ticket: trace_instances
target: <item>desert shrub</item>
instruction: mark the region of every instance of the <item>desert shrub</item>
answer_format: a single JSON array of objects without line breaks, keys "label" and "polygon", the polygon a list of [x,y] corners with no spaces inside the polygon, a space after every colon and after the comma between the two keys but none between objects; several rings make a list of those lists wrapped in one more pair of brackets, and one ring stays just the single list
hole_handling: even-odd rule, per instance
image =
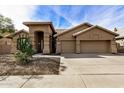
[{"label": "desert shrub", "polygon": [[29,63],[29,58],[28,60],[29,56],[28,57],[27,53],[24,53],[20,51],[17,51],[15,55],[17,62],[18,63],[24,65],[28,63]]},{"label": "desert shrub", "polygon": [[29,37],[19,36],[19,38],[17,40],[17,46],[18,50],[15,55],[16,58],[18,63],[22,64],[26,64],[29,63],[31,56],[32,58],[33,51],[31,42]]}]

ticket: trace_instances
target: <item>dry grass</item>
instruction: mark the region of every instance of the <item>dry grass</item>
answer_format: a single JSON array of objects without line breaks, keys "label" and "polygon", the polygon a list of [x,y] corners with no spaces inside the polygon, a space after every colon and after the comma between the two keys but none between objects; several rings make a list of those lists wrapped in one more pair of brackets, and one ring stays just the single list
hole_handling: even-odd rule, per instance
[{"label": "dry grass", "polygon": [[11,55],[7,56],[5,55],[1,57],[0,55],[0,75],[40,75],[55,74],[59,74],[59,70],[60,62],[57,61],[49,58],[46,58],[34,59],[29,63],[26,65],[21,65],[17,64],[14,58],[15,57]]}]

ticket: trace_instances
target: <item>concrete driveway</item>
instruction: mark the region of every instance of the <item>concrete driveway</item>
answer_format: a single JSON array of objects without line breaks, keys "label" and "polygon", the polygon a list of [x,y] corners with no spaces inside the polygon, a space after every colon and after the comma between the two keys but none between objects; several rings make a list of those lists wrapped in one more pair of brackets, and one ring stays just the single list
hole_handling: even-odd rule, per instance
[{"label": "concrete driveway", "polygon": [[[65,67],[67,64],[67,68],[71,68],[71,69],[75,70],[75,74],[74,72],[73,74],[88,75],[95,75],[100,74],[98,75],[110,74],[108,75],[113,74],[111,75],[116,74],[116,75],[119,74],[117,75],[122,74],[120,75],[124,74],[124,54],[117,54],[119,55],[111,54],[74,54],[68,55],[70,54],[61,55],[65,58],[62,59],[62,63],[63,61],[65,65],[66,63]],[[72,72],[70,73],[72,74]]]},{"label": "concrete driveway", "polygon": [[70,54],[65,54],[61,56],[65,57],[62,59],[66,67],[66,71],[61,72],[60,74],[65,75],[76,75],[80,76],[82,80],[85,85],[85,87],[93,88],[102,87],[100,88],[107,87],[124,87],[124,54],[92,54],[76,54],[78,55],[73,54],[69,55]]},{"label": "concrete driveway", "polygon": [[112,87],[113,88],[124,87],[124,54],[120,54],[116,55],[112,54],[65,54],[61,55],[60,74],[61,75],[46,75],[28,76],[6,76],[0,77],[0,87],[38,87],[36,88],[43,87],[41,88],[48,87],[53,88],[57,87],[64,88],[64,87],[69,88],[105,88],[103,87],[108,88]]}]

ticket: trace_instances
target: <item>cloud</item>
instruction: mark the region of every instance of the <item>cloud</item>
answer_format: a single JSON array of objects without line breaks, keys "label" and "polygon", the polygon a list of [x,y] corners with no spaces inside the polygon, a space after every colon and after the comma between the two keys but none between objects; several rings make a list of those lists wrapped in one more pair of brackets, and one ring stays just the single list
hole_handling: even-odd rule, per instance
[{"label": "cloud", "polygon": [[[53,7],[56,7],[54,6],[38,6],[37,11],[36,9],[35,14],[33,18],[34,19],[36,20],[34,21],[51,21],[53,24],[55,28],[66,28],[70,26],[71,24],[70,22],[69,24],[68,18],[67,20],[64,16],[60,15],[55,11],[54,11]],[[61,10],[61,13],[66,12],[64,11],[62,12]]]},{"label": "cloud", "polygon": [[19,5],[18,6],[12,5],[6,5],[8,6],[3,5],[3,7],[1,4],[0,9],[0,14],[1,14],[12,19],[14,23],[16,29],[24,29],[22,28],[27,29],[29,29],[21,23],[24,21],[31,21],[32,20],[33,21],[32,17],[35,12],[35,11],[37,8],[37,6],[27,6],[21,5],[23,6]]},{"label": "cloud", "polygon": [[91,23],[99,25],[112,29],[115,27],[122,27],[121,23],[122,25],[124,21],[123,22],[124,14],[124,7],[122,6],[89,6],[89,7],[86,13],[85,14],[85,21],[87,21]]},{"label": "cloud", "polygon": [[85,5],[77,6],[79,5],[74,5],[68,6],[70,5],[62,6],[32,6],[26,5],[18,6],[13,5],[9,6],[0,6],[0,14],[4,14],[3,15],[11,18],[14,22],[15,26],[17,29],[21,29],[23,28],[27,29],[28,28],[21,23],[24,21],[52,21],[55,27],[58,28],[68,28],[79,24],[84,22],[88,22],[94,24],[100,25],[104,27],[106,27],[112,29],[115,27],[119,28],[123,28],[124,27],[123,22],[124,24],[124,6],[108,6],[98,5],[100,6],[92,5],[88,5],[90,6]]},{"label": "cloud", "polygon": [[[80,23],[80,17],[82,16],[83,18],[82,14],[83,16],[83,11],[81,10],[85,7],[83,6],[77,6],[73,5],[75,6],[50,6],[53,11],[58,15],[61,17],[62,17],[68,21],[69,24],[70,22],[70,26],[73,26]],[[62,20],[58,20],[60,21]],[[59,23],[60,23],[61,22],[59,22]]]},{"label": "cloud", "polygon": [[[113,6],[112,5],[108,6],[98,5],[99,6],[93,5],[74,6],[76,5],[72,6],[50,6],[53,11],[57,13],[56,14],[60,16],[61,17],[65,18],[69,23],[71,23],[70,27],[71,26],[78,25],[79,23],[88,22],[94,24],[100,25],[104,27],[106,27],[112,29],[115,27],[124,27],[123,25],[124,21],[123,22],[124,16],[124,6],[118,6],[120,5],[116,6],[117,5]],[[60,19],[59,21],[61,21]]]}]

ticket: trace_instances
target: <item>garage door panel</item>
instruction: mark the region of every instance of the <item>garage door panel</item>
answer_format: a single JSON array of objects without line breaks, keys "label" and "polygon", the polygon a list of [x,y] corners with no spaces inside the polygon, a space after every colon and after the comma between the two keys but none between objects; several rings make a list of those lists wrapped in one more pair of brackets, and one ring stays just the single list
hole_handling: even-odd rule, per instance
[{"label": "garage door panel", "polygon": [[65,41],[62,41],[61,44],[61,52],[64,53],[75,53],[75,41],[73,40],[69,40]]},{"label": "garage door panel", "polygon": [[109,52],[110,48],[110,42],[108,41],[81,41],[81,53],[104,53]]}]

